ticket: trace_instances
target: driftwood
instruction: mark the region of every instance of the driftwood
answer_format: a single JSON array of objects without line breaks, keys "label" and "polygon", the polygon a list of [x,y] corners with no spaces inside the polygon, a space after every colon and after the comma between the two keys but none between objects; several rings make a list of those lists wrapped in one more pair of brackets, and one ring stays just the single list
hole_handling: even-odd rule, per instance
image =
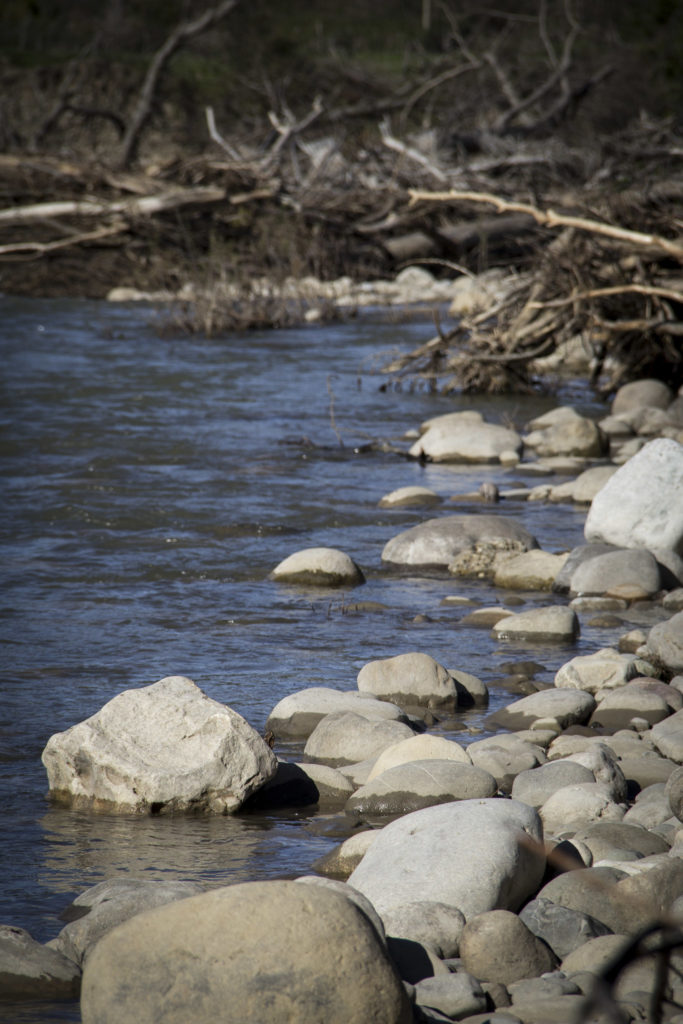
[{"label": "driftwood", "polygon": [[68,216],[90,219],[96,217],[125,214],[130,217],[151,215],[185,206],[219,202],[225,198],[225,190],[216,188],[198,188],[172,191],[167,193],[120,201],[104,202],[94,200],[51,202],[0,210],[0,227],[37,222]]}]

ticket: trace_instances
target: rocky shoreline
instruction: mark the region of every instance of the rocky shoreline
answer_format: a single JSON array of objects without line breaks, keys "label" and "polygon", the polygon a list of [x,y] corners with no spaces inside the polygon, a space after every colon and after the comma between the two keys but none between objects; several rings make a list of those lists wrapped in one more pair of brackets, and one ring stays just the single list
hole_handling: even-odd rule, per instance
[{"label": "rocky shoreline", "polygon": [[[105,881],[78,896],[58,937],[42,946],[19,928],[0,928],[0,995],[5,1001],[75,999],[80,991],[83,1022],[203,1021],[454,1021],[541,1024],[573,1020],[661,1020],[679,1024],[683,1014],[683,400],[658,381],[642,381],[619,389],[609,416],[597,423],[562,407],[531,423],[524,437],[468,411],[437,417],[415,433],[411,455],[426,460],[512,465],[530,453],[540,468],[574,466],[577,478],[560,486],[473,493],[471,515],[433,515],[441,496],[422,488],[404,488],[377,500],[431,510],[432,516],[388,541],[381,560],[401,571],[435,570],[491,580],[498,587],[566,594],[566,602],[515,614],[498,606],[473,612],[499,639],[523,642],[532,658],[535,643],[572,640],[585,613],[607,616],[638,604],[658,611],[653,627],[621,634],[614,646],[568,660],[547,688],[520,672],[518,698],[485,720],[494,735],[464,745],[437,734],[438,721],[464,708],[487,706],[487,687],[463,668],[438,664],[426,651],[392,655],[362,666],[354,692],[317,687],[287,696],[272,709],[263,738],[240,716],[179,675],[118,695],[93,717],[50,739],[43,755],[53,799],[78,807],[140,814],[231,813],[242,807],[310,806],[347,816],[352,836],[314,866],[317,874],[292,881],[250,882],[207,891],[192,882]],[[535,538],[495,506],[528,500],[575,503],[587,509],[585,544],[561,555],[541,551]],[[364,573],[348,553],[317,547],[292,553],[273,569],[272,580],[324,587],[361,587]],[[278,758],[270,744],[300,743],[303,757],[295,762]]]}]

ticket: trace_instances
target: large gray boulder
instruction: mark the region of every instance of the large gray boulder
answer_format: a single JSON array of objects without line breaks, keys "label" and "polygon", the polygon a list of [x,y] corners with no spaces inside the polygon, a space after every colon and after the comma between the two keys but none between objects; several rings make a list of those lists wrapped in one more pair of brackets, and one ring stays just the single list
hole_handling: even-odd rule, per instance
[{"label": "large gray boulder", "polygon": [[365,583],[365,578],[362,571],[349,555],[337,549],[326,547],[315,547],[300,550],[288,556],[271,571],[270,578],[280,582],[327,587],[350,586]]},{"label": "large gray boulder", "polygon": [[333,766],[348,765],[375,758],[386,748],[415,734],[410,727],[400,722],[366,718],[351,712],[339,714],[331,714],[322,719],[310,735],[304,749],[304,756],[309,760]]},{"label": "large gray boulder", "polygon": [[82,965],[92,949],[101,938],[113,928],[132,917],[147,910],[196,895],[204,891],[203,885],[187,881],[162,881],[115,878],[100,883],[86,890],[77,897],[68,909],[67,915],[74,917],[48,945],[53,949],[68,957],[77,964]]},{"label": "large gray boulder", "polygon": [[404,705],[420,705],[431,707],[454,709],[458,703],[458,690],[455,681],[447,669],[430,656],[421,652],[407,652],[390,658],[375,660],[365,664],[358,673],[357,680],[358,690],[363,694]]},{"label": "large gray boulder", "polygon": [[683,555],[683,503],[680,496],[683,491],[683,446],[673,439],[661,438],[647,444],[615,473],[595,497],[587,517],[584,533],[587,541],[603,541],[623,547],[670,548]]},{"label": "large gray boulder", "polygon": [[385,771],[361,787],[350,797],[345,806],[346,811],[368,819],[384,816],[403,815],[427,807],[452,801],[495,796],[498,787],[495,778],[489,773],[472,765],[449,760],[430,759],[398,765]]},{"label": "large gray boulder", "polygon": [[400,709],[386,700],[378,700],[371,694],[340,690],[326,687],[310,687],[287,696],[280,700],[270,713],[266,725],[266,730],[272,731],[275,736],[286,738],[307,738],[319,722],[328,714],[352,712],[367,718],[378,718],[388,720],[404,720]]},{"label": "large gray boulder", "polygon": [[448,566],[460,552],[474,549],[475,545],[484,543],[497,545],[519,552],[537,548],[539,543],[525,528],[509,518],[493,514],[451,515],[428,520],[399,534],[388,541],[382,552],[382,561],[399,565]]},{"label": "large gray boulder", "polygon": [[0,925],[0,1014],[3,1002],[13,1002],[27,1000],[38,1001],[76,1000],[80,989],[81,972],[79,966],[61,953],[39,943],[24,929],[7,925]]},{"label": "large gray boulder", "polygon": [[324,1021],[328,1024],[410,1024],[412,1016],[407,996],[392,960],[370,920],[351,899],[323,885],[302,885],[291,880],[243,883],[216,890],[135,917],[108,934],[93,951],[84,971],[81,1003],[83,1024],[203,1024],[284,1021],[296,1024]]},{"label": "large gray boulder", "polygon": [[49,739],[42,756],[48,775],[51,798],[73,806],[128,813],[165,813],[191,810],[223,814],[235,812],[247,798],[276,773],[276,756],[256,731],[238,713],[205,695],[191,680],[181,676],[169,676],[147,687],[122,692],[92,717]]},{"label": "large gray boulder", "polygon": [[502,452],[511,451],[521,453],[522,445],[521,437],[516,431],[494,424],[486,423],[479,412],[467,412],[445,414],[429,421],[426,429],[410,449],[410,455],[416,457],[425,456],[436,462],[482,463],[497,462]]},{"label": "large gray boulder", "polygon": [[478,913],[497,908],[516,910],[536,889],[543,874],[545,859],[541,844],[542,831],[539,817],[533,809],[516,801],[493,798],[448,803],[418,811],[398,819],[385,827],[350,877],[349,882],[369,898],[380,915],[404,903],[425,900],[445,903],[460,910],[468,920]]},{"label": "large gray boulder", "polygon": [[496,623],[491,631],[498,639],[546,643],[551,642],[571,642],[580,632],[579,620],[572,608],[556,605],[552,606],[536,608],[509,616]]}]

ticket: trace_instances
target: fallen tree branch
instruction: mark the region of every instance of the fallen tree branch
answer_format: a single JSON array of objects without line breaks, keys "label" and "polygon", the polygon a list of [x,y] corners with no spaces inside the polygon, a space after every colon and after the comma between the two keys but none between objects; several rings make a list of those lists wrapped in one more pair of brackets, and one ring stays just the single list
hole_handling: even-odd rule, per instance
[{"label": "fallen tree branch", "polygon": [[225,199],[226,194],[224,189],[212,187],[169,191],[169,193],[111,202],[91,201],[66,201],[37,204],[0,210],[0,227],[35,222],[65,216],[92,217],[120,214],[131,216],[147,216],[179,207],[188,205],[219,202]]},{"label": "fallen tree branch", "polygon": [[643,248],[660,250],[677,259],[683,261],[683,245],[658,235],[642,233],[591,219],[556,212],[550,209],[542,210],[530,204],[508,200],[494,194],[474,191],[452,190],[448,192],[431,192],[411,189],[409,206],[422,202],[475,202],[493,205],[499,213],[506,212],[526,213],[540,224],[549,227],[567,227],[586,232],[607,236]]},{"label": "fallen tree branch", "polygon": [[593,289],[575,293],[564,298],[540,302],[536,301],[528,303],[530,308],[537,308],[562,307],[584,299],[603,297],[621,294],[636,294],[669,299],[683,304],[683,292],[655,286],[649,286],[637,284],[626,284],[624,285]]},{"label": "fallen tree branch", "polygon": [[9,244],[0,246],[0,257],[25,254],[31,259],[38,258],[47,253],[83,243],[95,241],[121,233],[127,229],[128,225],[124,223],[119,223],[90,232],[72,235],[66,238],[44,243],[38,242],[29,242]]},{"label": "fallen tree branch", "polygon": [[402,142],[393,135],[390,128],[389,122],[386,118],[380,124],[379,128],[382,141],[385,146],[397,152],[420,165],[439,181],[448,182],[448,176],[429,160],[424,154]]}]

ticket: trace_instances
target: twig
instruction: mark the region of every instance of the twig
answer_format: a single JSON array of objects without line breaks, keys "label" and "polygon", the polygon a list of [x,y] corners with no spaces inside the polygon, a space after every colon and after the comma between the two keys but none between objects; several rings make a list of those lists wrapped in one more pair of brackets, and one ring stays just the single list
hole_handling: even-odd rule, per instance
[{"label": "twig", "polygon": [[44,243],[36,242],[29,242],[9,244],[0,246],[0,258],[8,255],[25,253],[32,258],[38,258],[46,253],[74,245],[97,240],[115,235],[127,230],[127,224],[119,223],[95,231],[72,235],[67,238]]},{"label": "twig", "polygon": [[417,163],[432,174],[436,179],[444,183],[448,181],[448,176],[435,165],[425,156],[417,150],[400,141],[392,134],[388,120],[384,119],[380,124],[379,128],[382,141],[384,145]]},{"label": "twig", "polygon": [[335,399],[332,387],[332,374],[328,374],[326,380],[326,385],[330,401],[329,404],[329,410],[330,424],[341,448],[344,448],[344,443],[336,423],[334,407]]}]

